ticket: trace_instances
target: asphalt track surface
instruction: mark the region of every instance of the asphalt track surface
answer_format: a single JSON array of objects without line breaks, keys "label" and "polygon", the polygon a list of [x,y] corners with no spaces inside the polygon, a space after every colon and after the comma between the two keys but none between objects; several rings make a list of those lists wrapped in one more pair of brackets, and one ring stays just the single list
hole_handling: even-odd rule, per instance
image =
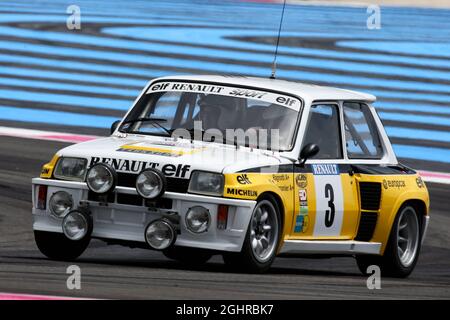
[{"label": "asphalt track surface", "polygon": [[[262,76],[269,75],[273,38],[280,6],[271,4],[201,1],[142,1],[111,6],[109,1],[77,1],[82,9],[82,33],[67,32],[65,9],[72,1],[3,1],[0,5],[0,126],[102,135],[106,135],[109,124],[122,116],[147,80],[159,75],[194,73],[240,73]],[[169,260],[157,252],[106,245],[96,240],[76,263],[82,270],[82,290],[69,291],[66,286],[68,263],[49,261],[36,249],[31,228],[31,178],[37,176],[41,167],[64,143],[5,137],[0,137],[0,292],[26,293],[109,299],[291,299],[362,298],[409,299],[450,298],[450,240],[449,185],[428,184],[431,198],[431,224],[417,267],[408,279],[382,278],[382,290],[367,290],[365,277],[361,276],[352,258],[337,258],[322,260],[278,258],[268,274],[254,275],[236,273],[226,270],[219,256],[200,269],[192,269]],[[450,23],[448,10],[400,8],[383,9],[381,31],[370,31],[365,28],[366,8],[299,6],[288,6],[285,31],[280,50],[279,77],[366,91],[377,95],[379,112],[401,161],[417,169],[450,172],[450,52],[448,33]]]},{"label": "asphalt track surface", "polygon": [[[215,257],[202,268],[192,269],[167,259],[160,253],[149,250],[133,249],[117,246],[108,246],[100,241],[93,241],[85,253],[74,263],[57,262],[46,259],[35,246],[31,226],[31,200],[30,179],[38,175],[40,166],[48,160],[56,150],[67,144],[27,139],[2,137],[0,165],[0,292],[26,293],[110,299],[319,299],[335,298],[340,299],[430,299],[450,299],[450,246],[448,202],[449,186],[428,183],[432,203],[430,228],[416,269],[408,279],[391,279],[382,277],[382,290],[368,290],[366,284],[366,278],[360,274],[353,258],[310,259],[290,258],[277,258],[272,268],[267,274],[257,275],[231,272],[225,268],[219,255]],[[81,290],[68,290],[66,286],[66,267],[76,263],[81,269]]]}]

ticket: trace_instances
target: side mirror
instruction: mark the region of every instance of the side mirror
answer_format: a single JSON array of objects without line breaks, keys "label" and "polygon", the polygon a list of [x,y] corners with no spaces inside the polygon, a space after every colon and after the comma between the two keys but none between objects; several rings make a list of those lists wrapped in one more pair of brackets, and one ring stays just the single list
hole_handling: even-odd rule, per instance
[{"label": "side mirror", "polygon": [[303,147],[300,153],[300,156],[299,161],[300,165],[304,165],[307,159],[313,157],[318,154],[319,150],[319,146],[315,144],[311,143],[309,143]]},{"label": "side mirror", "polygon": [[110,134],[113,134],[115,132],[121,121],[122,120],[117,120],[113,122],[110,129]]}]

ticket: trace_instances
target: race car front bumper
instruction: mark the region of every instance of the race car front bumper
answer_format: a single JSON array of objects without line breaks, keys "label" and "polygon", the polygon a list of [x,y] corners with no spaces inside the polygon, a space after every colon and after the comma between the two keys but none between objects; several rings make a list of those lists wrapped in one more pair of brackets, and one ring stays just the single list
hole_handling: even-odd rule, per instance
[{"label": "race car front bumper", "polygon": [[[121,195],[138,196],[137,192],[134,188],[124,187],[116,187],[114,193],[108,197],[108,201],[97,201],[91,199],[86,183],[48,179],[34,178],[32,184],[33,210],[33,230],[63,233],[62,226],[63,218],[59,218],[52,214],[49,209],[50,196],[58,191],[64,191],[70,194],[73,200],[74,208],[81,207],[87,208],[92,216],[93,228],[91,236],[95,238],[139,242],[145,243],[145,230],[149,223],[155,220],[168,215],[175,217],[178,222],[178,234],[174,245],[222,251],[239,252],[242,247],[252,212],[257,201],[230,199],[224,198],[180,193],[166,192],[162,198],[170,205],[162,208],[146,205],[144,200],[143,205],[125,204],[119,200]],[[185,217],[188,210],[194,206],[201,206],[209,210],[211,219],[208,231],[201,233],[192,233],[186,226]],[[224,205],[228,207],[227,223],[225,228],[218,226],[217,219],[219,205]],[[45,209],[38,209],[38,190],[39,186],[47,186],[45,205]]]}]

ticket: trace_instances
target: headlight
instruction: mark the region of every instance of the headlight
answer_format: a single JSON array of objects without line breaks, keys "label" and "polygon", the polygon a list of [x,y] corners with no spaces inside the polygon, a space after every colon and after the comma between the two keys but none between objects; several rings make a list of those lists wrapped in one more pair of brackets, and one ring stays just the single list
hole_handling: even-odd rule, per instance
[{"label": "headlight", "polygon": [[210,217],[209,210],[201,206],[194,206],[187,211],[185,218],[186,226],[191,232],[198,233],[206,232],[210,224]]},{"label": "headlight", "polygon": [[200,171],[194,171],[191,176],[188,192],[202,194],[220,196],[223,194],[224,178],[222,174]]},{"label": "headlight", "polygon": [[59,159],[54,172],[54,177],[58,179],[65,180],[84,181],[85,176],[86,172],[87,160],[82,158],[75,158],[63,157]]},{"label": "headlight", "polygon": [[49,201],[49,207],[52,214],[59,218],[63,217],[72,209],[73,205],[73,200],[71,196],[71,195],[64,191],[58,191],[52,195]]},{"label": "headlight", "polygon": [[143,197],[147,199],[151,199],[159,197],[164,193],[165,189],[165,176],[159,170],[153,169],[146,169],[139,174],[136,180],[136,189],[139,194]]},{"label": "headlight", "polygon": [[96,164],[90,168],[87,174],[86,182],[90,190],[96,193],[102,194],[107,193],[111,191],[115,188],[117,180],[117,175],[114,169],[109,166],[105,164]]}]

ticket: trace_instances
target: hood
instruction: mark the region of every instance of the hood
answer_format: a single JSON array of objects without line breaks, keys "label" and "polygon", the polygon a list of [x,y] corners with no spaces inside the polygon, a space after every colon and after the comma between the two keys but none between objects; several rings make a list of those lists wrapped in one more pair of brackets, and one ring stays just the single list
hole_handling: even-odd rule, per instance
[{"label": "hood", "polygon": [[272,166],[290,163],[290,161],[271,151],[260,150],[208,142],[193,141],[154,136],[129,135],[125,137],[112,136],[107,138],[98,139],[73,145],[60,150],[57,154],[64,157],[72,157],[87,158],[89,167],[97,163],[106,163],[110,165],[118,172],[133,173],[137,174],[147,168],[160,169],[167,177],[189,178],[193,171],[198,170],[222,173],[231,173],[253,168]]}]

